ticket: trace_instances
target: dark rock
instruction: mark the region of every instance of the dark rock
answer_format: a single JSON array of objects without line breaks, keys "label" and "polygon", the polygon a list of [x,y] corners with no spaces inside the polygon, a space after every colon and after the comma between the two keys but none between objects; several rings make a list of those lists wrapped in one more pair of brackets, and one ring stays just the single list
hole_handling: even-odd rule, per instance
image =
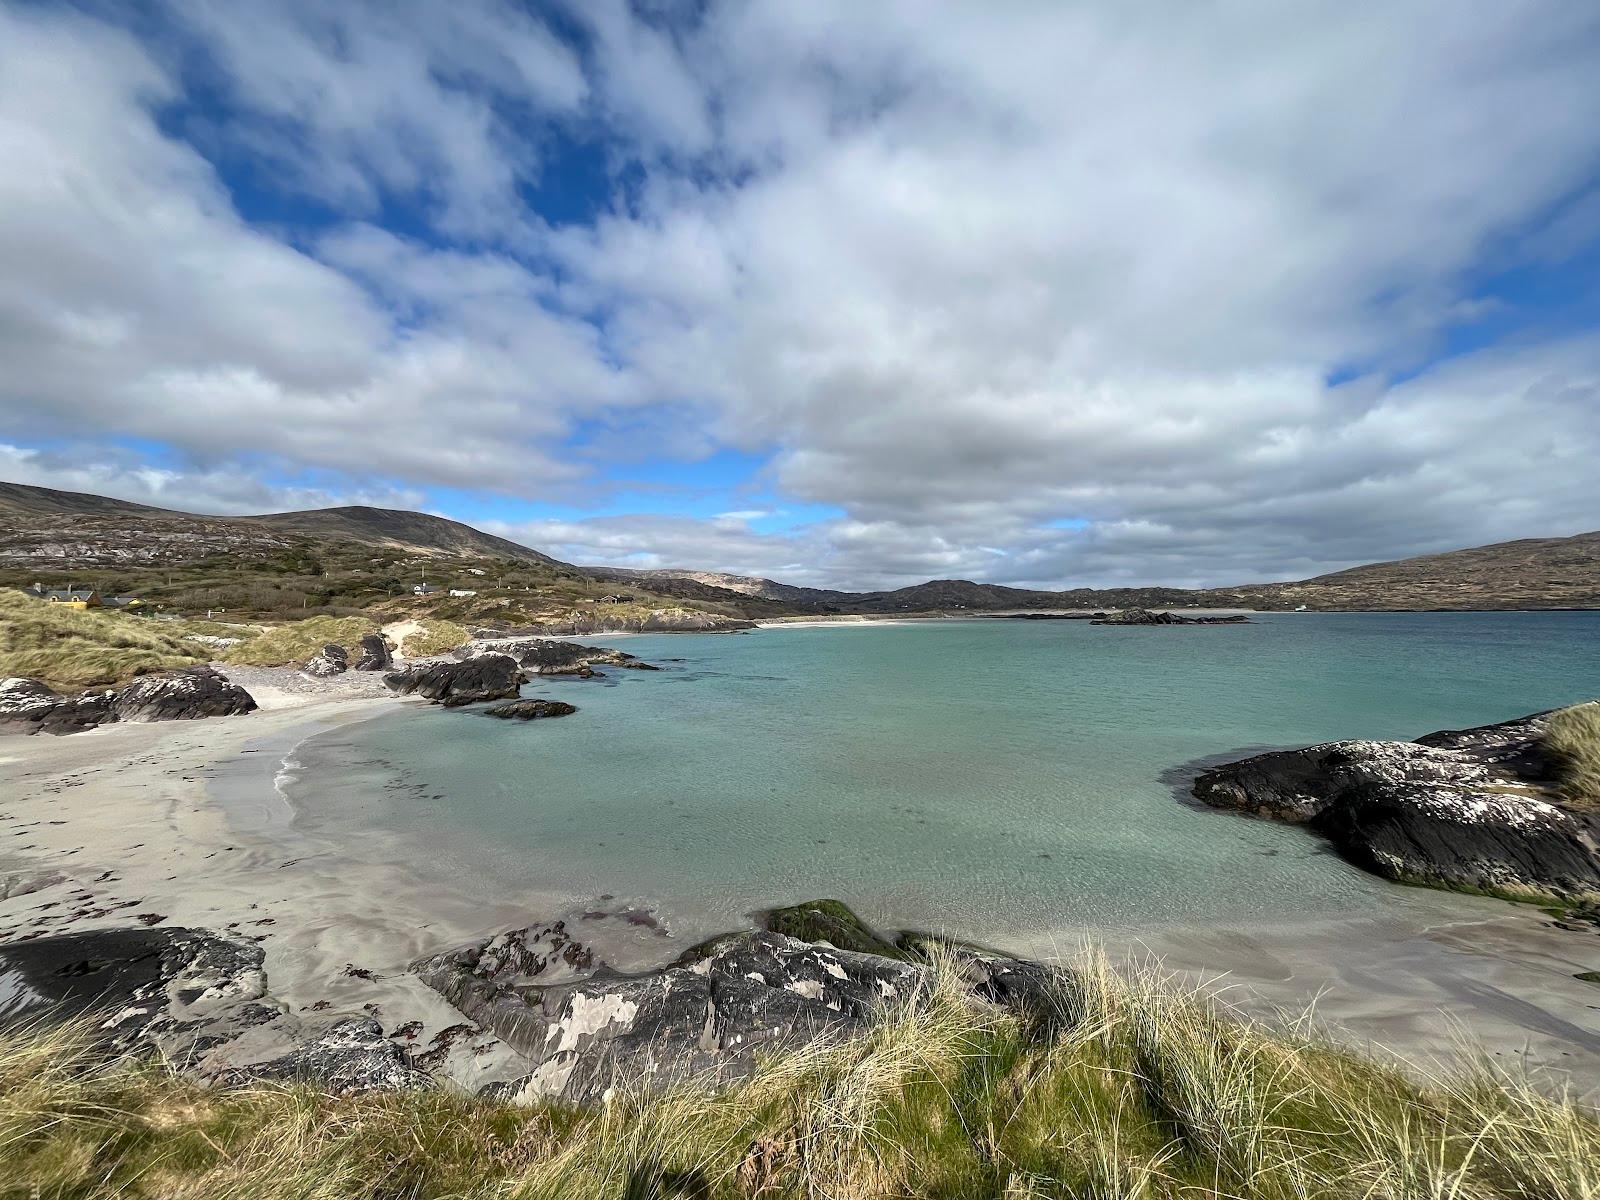
[{"label": "dark rock", "polygon": [[114,719],[111,704],[112,693],[104,688],[64,698],[39,681],[25,678],[0,679],[0,728],[27,733],[45,732],[59,735],[79,732]]},{"label": "dark rock", "polygon": [[209,666],[194,666],[167,674],[144,676],[116,689],[97,689],[64,698],[36,680],[12,679],[0,681],[0,727],[32,733],[70,734],[110,722],[191,719],[248,713],[257,707],[252,697]]},{"label": "dark rock", "polygon": [[570,715],[578,711],[575,706],[565,702],[542,699],[519,699],[487,709],[486,714],[497,718],[529,720]]},{"label": "dark rock", "polygon": [[1242,615],[1204,616],[1185,616],[1166,611],[1153,611],[1139,608],[1135,608],[1092,619],[1091,625],[1119,625],[1142,626],[1165,625],[1210,625],[1251,623],[1249,617]]},{"label": "dark rock", "polygon": [[303,669],[307,674],[319,677],[328,677],[342,673],[349,669],[348,653],[343,646],[331,643],[326,645],[306,662]]},{"label": "dark rock", "polygon": [[[150,1053],[186,1073],[210,1080],[237,1082],[250,1079],[311,1080],[337,1091],[423,1086],[427,1081],[401,1049],[388,1041],[374,1021],[351,1019],[311,1036],[268,991],[261,947],[250,942],[194,928],[138,928],[98,930],[0,945],[0,1028],[90,1017],[94,1040],[107,1054]],[[250,1060],[285,1044],[293,1048],[263,1062]]]},{"label": "dark rock", "polygon": [[386,675],[383,680],[390,689],[402,694],[417,694],[449,708],[482,701],[516,698],[521,681],[521,673],[514,659],[504,654],[483,654],[457,662],[439,662],[415,665]]},{"label": "dark rock", "polygon": [[385,1036],[379,1021],[370,1017],[357,1017],[341,1021],[283,1056],[230,1070],[226,1077],[229,1082],[256,1080],[315,1083],[319,1088],[339,1094],[378,1090],[414,1089],[431,1086],[430,1076],[415,1067],[409,1054]]},{"label": "dark rock", "polygon": [[1600,894],[1600,812],[1565,804],[1556,788],[1552,765],[1540,745],[1543,714],[1502,724],[1430,735],[1413,742],[1346,741],[1260,755],[1201,774],[1193,784],[1194,795],[1206,803],[1305,824],[1327,837],[1352,863],[1390,879],[1443,888],[1566,903],[1593,902]]},{"label": "dark rock", "polygon": [[360,656],[353,665],[354,669],[359,671],[388,670],[393,664],[392,653],[385,638],[380,633],[370,633],[362,636]]},{"label": "dark rock", "polygon": [[118,721],[146,721],[187,719],[244,714],[256,710],[256,702],[246,691],[209,666],[199,665],[166,674],[141,677],[112,692],[111,708]]},{"label": "dark rock", "polygon": [[461,657],[490,652],[510,654],[524,670],[536,675],[573,675],[584,677],[592,675],[594,666],[601,665],[630,669],[655,671],[661,669],[641,661],[631,654],[605,647],[586,646],[576,643],[539,638],[497,638],[474,640],[456,654]]},{"label": "dark rock", "polygon": [[698,949],[695,958],[643,976],[622,976],[598,969],[588,980],[555,986],[516,984],[503,966],[462,970],[445,956],[419,964],[417,972],[471,1018],[538,1063],[532,1075],[496,1091],[523,1100],[554,1096],[576,1102],[593,1101],[620,1082],[662,1085],[693,1078],[715,1081],[739,1077],[751,1071],[758,1053],[861,1032],[873,1012],[884,1005],[917,997],[927,986],[927,968],[886,958],[815,946],[768,932],[734,934]]}]

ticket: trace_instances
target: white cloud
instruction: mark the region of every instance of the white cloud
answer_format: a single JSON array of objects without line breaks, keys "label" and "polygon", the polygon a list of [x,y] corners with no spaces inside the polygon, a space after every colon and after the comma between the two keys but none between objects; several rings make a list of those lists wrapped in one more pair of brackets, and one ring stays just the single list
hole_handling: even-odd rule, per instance
[{"label": "white cloud", "polygon": [[[1600,449],[1596,331],[1507,339],[1389,386],[1428,362],[1451,323],[1513,321],[1516,306],[1477,293],[1476,275],[1525,263],[1552,272],[1599,237],[1592,183],[1600,163],[1600,13],[1554,0],[1260,7],[812,5],[567,5],[572,45],[511,4],[169,5],[161,22],[126,33],[92,17],[0,3],[0,430],[11,441],[111,433],[171,443],[202,500],[243,453],[367,492],[443,485],[573,502],[599,493],[594,469],[665,455],[692,462],[723,446],[769,457],[767,489],[846,514],[793,533],[761,534],[737,494],[709,521],[639,516],[519,527],[558,556],[771,573],[819,584],[892,584],[940,574],[1032,583],[1211,582],[1300,574],[1382,556],[1600,526],[1587,465]],[[563,137],[601,143],[618,187],[595,222],[551,228],[524,204]],[[315,198],[334,218],[283,229],[244,220],[222,179],[247,160],[260,187]],[[205,85],[227,101],[174,122],[175,102]]]}]

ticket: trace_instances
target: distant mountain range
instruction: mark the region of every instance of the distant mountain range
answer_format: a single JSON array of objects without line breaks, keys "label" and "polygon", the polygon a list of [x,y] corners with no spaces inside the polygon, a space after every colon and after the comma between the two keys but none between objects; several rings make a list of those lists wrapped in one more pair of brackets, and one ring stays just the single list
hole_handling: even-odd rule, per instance
[{"label": "distant mountain range", "polygon": [[647,589],[653,595],[747,609],[751,614],[975,612],[1181,606],[1343,610],[1600,608],[1600,531],[1561,538],[1527,539],[1358,567],[1301,581],[1260,583],[1199,590],[1158,587],[1041,591],[959,580],[937,580],[893,590],[861,593],[799,587],[768,579],[689,569],[632,570],[620,568],[571,566],[531,548],[436,515],[361,506],[238,517],[202,516],[86,494],[0,482],[0,567],[10,576],[24,569],[171,566],[229,556],[266,559],[305,544],[336,545],[351,553],[359,547],[515,563]]}]

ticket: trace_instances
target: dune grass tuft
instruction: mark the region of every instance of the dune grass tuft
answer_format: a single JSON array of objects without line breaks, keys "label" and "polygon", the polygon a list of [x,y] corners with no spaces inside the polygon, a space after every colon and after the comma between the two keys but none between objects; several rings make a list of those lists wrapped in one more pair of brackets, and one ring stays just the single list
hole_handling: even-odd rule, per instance
[{"label": "dune grass tuft", "polygon": [[0,677],[20,676],[38,679],[59,691],[73,692],[89,687],[119,683],[139,675],[205,662],[211,652],[201,644],[182,641],[182,627],[116,611],[71,609],[7,589],[0,591]]},{"label": "dune grass tuft", "polygon": [[1593,701],[1557,711],[1545,719],[1544,745],[1556,759],[1563,789],[1571,800],[1588,805],[1600,805],[1600,701]]},{"label": "dune grass tuft", "polygon": [[443,1091],[333,1098],[308,1088],[264,1087],[210,1092],[147,1064],[101,1064],[72,1032],[0,1034],[0,1194],[101,1198],[188,1197],[558,1200],[991,1198],[995,1200],[1369,1200],[1595,1200],[1600,1190],[1600,1127],[1593,1112],[1501,1069],[1480,1065],[1428,1084],[1317,1039],[1304,1024],[1268,1027],[1241,1019],[1149,972],[1125,976],[1089,955],[1067,977],[1053,1019],[1026,1025],[970,1002],[945,965],[929,997],[884,1011],[866,1036],[844,1044],[818,1044],[766,1061],[750,1079],[716,1090],[684,1086],[654,1093],[623,1087],[598,1108],[520,1107]]}]

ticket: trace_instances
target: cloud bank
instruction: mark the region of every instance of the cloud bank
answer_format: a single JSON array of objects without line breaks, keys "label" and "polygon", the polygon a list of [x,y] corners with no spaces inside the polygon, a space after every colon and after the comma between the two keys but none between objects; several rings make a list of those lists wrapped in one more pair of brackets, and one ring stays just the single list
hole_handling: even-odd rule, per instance
[{"label": "cloud bank", "polygon": [[[1600,527],[1600,87],[1600,11],[1555,0],[1347,5],[817,5],[208,4],[195,0],[139,11],[0,3],[0,437],[6,476],[221,512],[362,499],[451,508],[470,495],[474,520],[576,560],[758,572],[817,586],[890,586],[939,575],[1025,584],[1210,583],[1301,575],[1375,558]],[[751,465],[738,479],[696,469],[722,455]],[[771,512],[829,513],[789,524]]]}]

